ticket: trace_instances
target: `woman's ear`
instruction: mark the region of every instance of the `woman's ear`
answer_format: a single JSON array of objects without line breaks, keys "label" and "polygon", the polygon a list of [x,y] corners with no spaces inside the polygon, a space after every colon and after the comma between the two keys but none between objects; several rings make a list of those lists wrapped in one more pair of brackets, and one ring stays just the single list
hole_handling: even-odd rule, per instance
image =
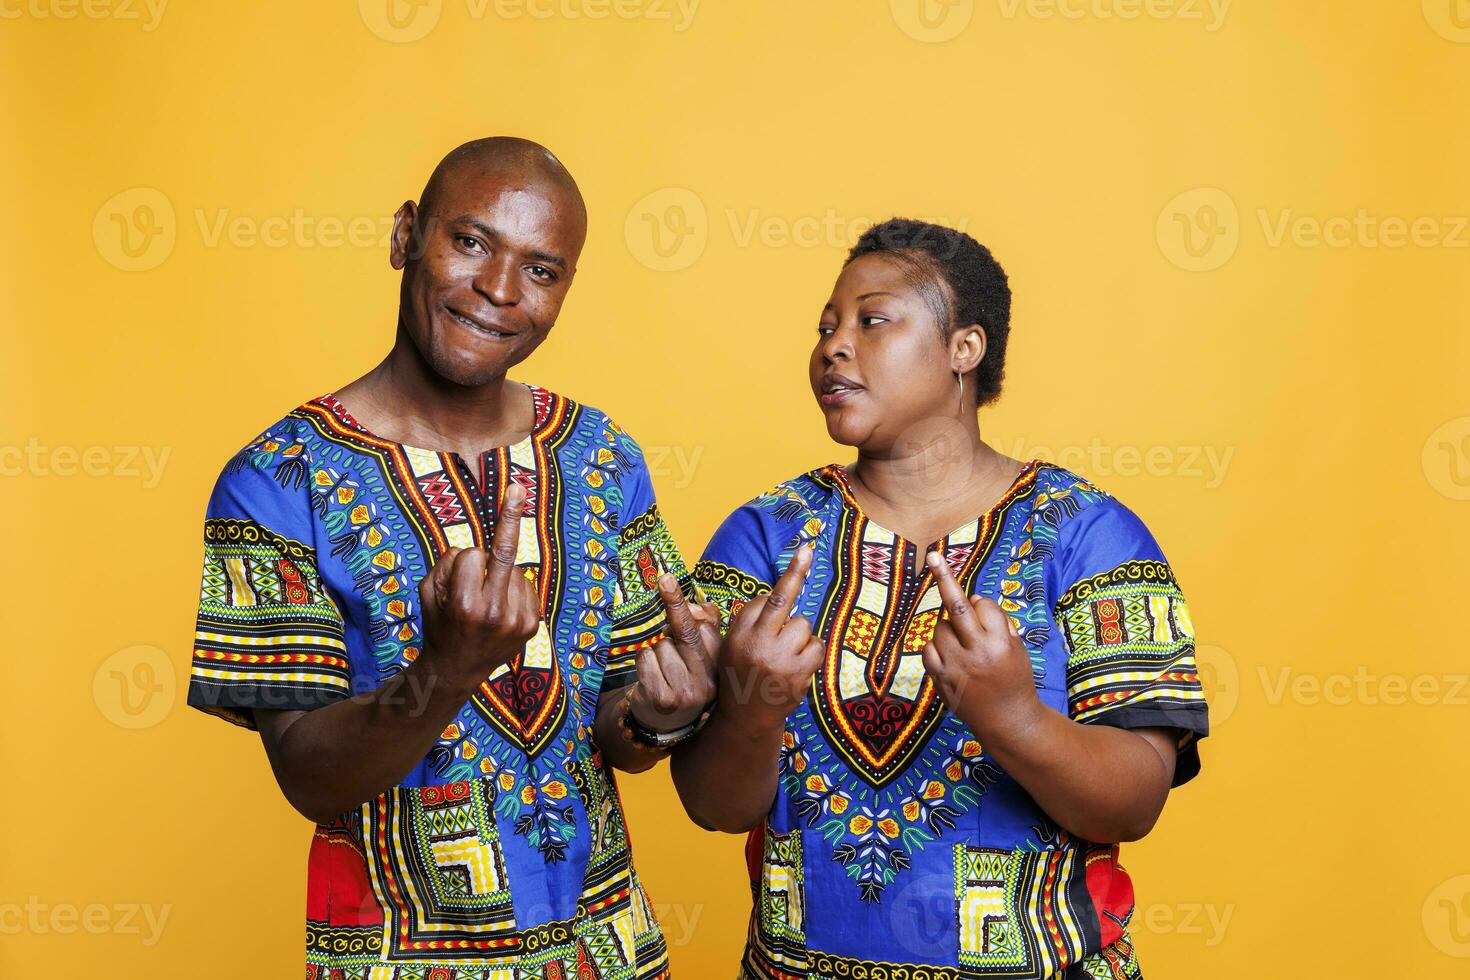
[{"label": "woman's ear", "polygon": [[975,369],[983,360],[986,350],[986,337],[983,329],[978,323],[959,328],[952,332],[949,341],[952,369],[962,375],[967,374]]}]

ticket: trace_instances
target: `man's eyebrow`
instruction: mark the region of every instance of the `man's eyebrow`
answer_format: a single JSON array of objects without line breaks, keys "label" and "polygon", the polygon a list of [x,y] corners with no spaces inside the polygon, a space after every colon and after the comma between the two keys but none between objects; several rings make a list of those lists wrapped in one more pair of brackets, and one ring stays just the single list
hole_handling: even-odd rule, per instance
[{"label": "man's eyebrow", "polygon": [[[466,214],[457,218],[454,223],[471,226],[492,243],[499,244],[503,242],[503,236],[474,216]],[[528,253],[530,257],[538,261],[557,266],[565,270],[568,264],[563,257],[551,253],[534,250]]]}]

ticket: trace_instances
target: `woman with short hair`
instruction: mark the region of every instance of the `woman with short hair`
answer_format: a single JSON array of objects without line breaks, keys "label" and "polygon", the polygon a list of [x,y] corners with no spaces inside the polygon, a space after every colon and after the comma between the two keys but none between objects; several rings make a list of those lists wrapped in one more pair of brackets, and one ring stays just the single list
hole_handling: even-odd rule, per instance
[{"label": "woman with short hair", "polygon": [[718,529],[695,575],[724,620],[719,701],[711,722],[674,757],[674,776],[688,812],[701,826],[748,833],[754,907],[741,974],[746,977],[947,978],[986,976],[1134,978],[1140,976],[1128,927],[1133,908],[1131,883],[1118,861],[1118,844],[1147,834],[1171,790],[1198,773],[1197,742],[1208,728],[1187,607],[1170,567],[1144,524],[1121,503],[1075,474],[1043,461],[1013,460],[983,442],[976,411],[1000,394],[1011,304],[1007,276],[986,248],[960,231],[897,218],[868,230],[852,250],[822,313],[810,364],[811,383],[833,440],[858,450],[855,463],[825,466],[789,479],[736,510]]}]

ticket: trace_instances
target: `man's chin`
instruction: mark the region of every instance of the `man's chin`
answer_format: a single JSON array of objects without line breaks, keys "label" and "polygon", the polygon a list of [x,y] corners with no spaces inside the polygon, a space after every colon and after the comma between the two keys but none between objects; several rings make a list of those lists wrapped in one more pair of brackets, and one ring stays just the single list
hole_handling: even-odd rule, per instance
[{"label": "man's chin", "polygon": [[510,369],[525,359],[531,351],[515,347],[498,357],[471,356],[462,351],[435,350],[427,360],[431,369],[442,379],[456,385],[469,388],[477,388],[503,379]]}]

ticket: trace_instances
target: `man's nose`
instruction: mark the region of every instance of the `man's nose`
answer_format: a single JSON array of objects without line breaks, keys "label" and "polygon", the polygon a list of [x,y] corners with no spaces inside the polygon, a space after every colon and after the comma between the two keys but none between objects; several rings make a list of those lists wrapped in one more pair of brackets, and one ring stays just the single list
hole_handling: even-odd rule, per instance
[{"label": "man's nose", "polygon": [[522,297],[521,286],[514,261],[508,256],[495,256],[487,263],[476,277],[475,287],[496,306],[515,306]]}]

